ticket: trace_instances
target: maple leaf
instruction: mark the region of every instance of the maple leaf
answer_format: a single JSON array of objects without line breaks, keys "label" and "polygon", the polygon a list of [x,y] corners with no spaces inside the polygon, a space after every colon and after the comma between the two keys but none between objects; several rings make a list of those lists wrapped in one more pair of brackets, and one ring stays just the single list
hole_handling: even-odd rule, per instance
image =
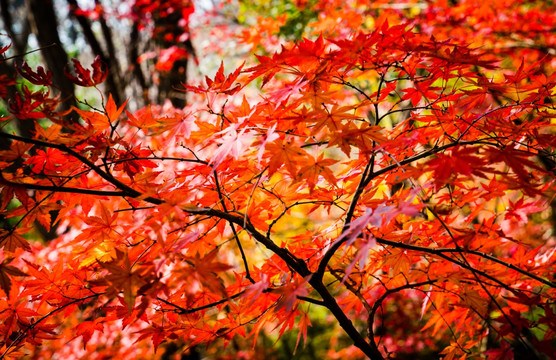
[{"label": "maple leaf", "polygon": [[212,292],[219,293],[225,296],[226,292],[223,282],[218,273],[226,271],[232,268],[232,266],[217,260],[218,251],[213,251],[202,258],[198,252],[194,257],[186,257],[185,260],[191,267],[189,270],[185,269],[185,271],[191,271],[192,268],[196,277],[203,279],[202,285]]},{"label": "maple leaf", "polygon": [[264,131],[264,134],[260,137],[258,137],[256,141],[253,144],[253,146],[258,146],[259,150],[257,154],[257,163],[260,163],[265,152],[267,143],[269,143],[279,139],[280,136],[275,132],[277,124],[273,124],[268,130]]},{"label": "maple leaf", "polygon": [[59,263],[50,268],[32,263],[30,261],[24,260],[27,266],[26,270],[29,275],[27,283],[30,287],[40,288],[41,290],[40,302],[45,303],[56,304],[61,302],[60,295],[60,289],[57,285],[60,281],[64,279],[64,267],[62,263]]},{"label": "maple leaf", "polygon": [[181,114],[177,113],[175,114],[167,115],[163,118],[157,119],[161,124],[161,131],[167,131],[168,142],[169,141],[174,138],[190,138],[193,126],[193,122],[189,115],[191,114]]},{"label": "maple leaf", "polygon": [[263,274],[261,279],[253,284],[246,287],[243,297],[245,299],[247,299],[247,306],[250,307],[254,304],[259,297],[262,296],[263,292],[269,288],[270,286],[269,280],[267,275]]},{"label": "maple leaf", "polygon": [[309,159],[307,159],[307,165],[299,169],[298,174],[298,179],[305,179],[309,185],[310,189],[313,190],[316,185],[319,181],[319,177],[321,176],[329,183],[334,186],[336,186],[337,180],[333,172],[330,167],[339,161],[332,159],[324,159],[324,155],[320,154],[317,160],[312,161]]},{"label": "maple leaf", "polygon": [[155,326],[140,330],[138,333],[141,334],[137,340],[145,339],[150,337],[154,347],[154,351],[156,352],[159,346],[163,343],[167,341],[168,335],[168,331],[164,327]]},{"label": "maple leaf", "polygon": [[367,123],[362,123],[357,125],[350,122],[339,124],[337,131],[332,132],[328,143],[328,147],[338,146],[348,157],[353,147],[365,152],[369,152],[378,147],[378,144],[383,144],[388,140],[385,136],[381,134],[382,129],[378,126],[374,126]]},{"label": "maple leaf", "polygon": [[312,133],[313,135],[319,132],[322,128],[326,126],[330,132],[335,132],[339,130],[341,121],[346,120],[351,120],[360,119],[360,117],[353,113],[355,106],[341,106],[335,105],[329,110],[325,108],[325,112],[320,112],[314,117],[314,121],[316,121],[316,123],[312,129]]},{"label": "maple leaf", "polygon": [[280,300],[278,302],[276,306],[276,310],[278,311],[282,309],[289,313],[293,311],[295,306],[298,301],[298,297],[302,296],[306,296],[309,292],[307,288],[307,285],[313,275],[310,275],[306,277],[301,279],[296,279],[290,282],[276,290],[277,293],[281,294]]},{"label": "maple leaf", "polygon": [[307,343],[307,330],[308,326],[311,326],[311,322],[307,313],[306,312],[302,313],[301,318],[298,324],[299,328],[299,331],[294,350],[295,355],[295,351],[298,347],[301,336],[303,336],[304,344],[305,346]]},{"label": "maple leaf", "polygon": [[501,342],[502,347],[497,349],[490,349],[486,351],[485,352],[485,353],[488,357],[489,360],[512,360],[514,359],[514,355],[512,347],[505,341]]},{"label": "maple leaf", "polygon": [[27,301],[24,301],[21,295],[22,291],[19,284],[15,284],[11,288],[10,292],[6,298],[1,298],[0,301],[0,320],[1,327],[4,333],[8,336],[24,326],[23,324],[27,324],[31,323],[28,319],[36,317],[40,314],[28,307]]},{"label": "maple leaf", "polygon": [[392,267],[392,277],[395,277],[400,274],[405,274],[409,271],[411,264],[411,260],[407,254],[403,249],[393,249],[388,257],[384,263],[384,265],[388,265]]},{"label": "maple leaf", "polygon": [[279,138],[272,142],[266,144],[266,156],[269,157],[269,175],[271,175],[284,165],[292,176],[296,176],[298,165],[304,163],[309,155],[302,149],[299,146],[295,145],[290,141],[285,142]]},{"label": "maple leaf", "polygon": [[102,279],[110,284],[107,293],[116,293],[123,292],[125,304],[127,305],[127,309],[130,314],[135,305],[135,301],[137,294],[137,289],[146,282],[141,275],[140,270],[134,270],[129,258],[128,254],[121,251],[117,251],[117,259],[111,262],[99,263],[104,269],[108,270],[109,274]]},{"label": "maple leaf", "polygon": [[21,227],[11,231],[4,230],[0,230],[0,247],[4,249],[5,252],[15,253],[16,249],[21,248],[25,250],[30,250],[31,248],[28,242],[23,238],[21,234],[24,234],[28,232],[28,229]]},{"label": "maple leaf", "polygon": [[465,289],[461,295],[465,304],[472,309],[477,312],[482,316],[484,316],[488,310],[488,301],[483,297],[475,290],[471,289]]},{"label": "maple leaf", "polygon": [[152,113],[151,105],[149,105],[144,108],[140,109],[133,114],[125,110],[129,123],[134,126],[141,129],[157,128],[162,124],[157,118],[153,116],[153,111]]},{"label": "maple leaf", "polygon": [[118,151],[118,163],[115,168],[117,170],[123,170],[132,180],[135,175],[144,171],[144,168],[156,168],[158,165],[154,162],[150,160],[146,159],[152,155],[152,151],[146,149],[136,148],[130,148]]},{"label": "maple leaf", "polygon": [[0,47],[0,55],[2,55],[10,48],[11,48],[12,43],[9,44],[5,46]]},{"label": "maple leaf", "polygon": [[36,215],[36,219],[47,231],[51,231],[53,225],[55,226],[57,221],[60,220],[55,217],[54,218],[51,216],[51,212],[56,213],[61,207],[57,204],[48,204],[44,205],[39,205],[37,209]]},{"label": "maple leaf", "polygon": [[269,100],[275,103],[275,110],[290,98],[290,96],[299,94],[307,84],[307,82],[304,78],[300,78],[293,82],[283,85],[280,89],[273,91],[270,95]]},{"label": "maple leaf", "polygon": [[0,171],[0,186],[1,190],[0,194],[1,198],[0,209],[7,209],[10,202],[15,197],[22,203],[25,208],[27,208],[29,203],[29,196],[26,189],[23,185],[18,185],[17,183],[11,182],[6,181]]},{"label": "maple leaf", "polygon": [[523,222],[527,222],[528,220],[527,215],[530,214],[540,212],[546,208],[542,201],[531,202],[525,203],[524,198],[521,198],[516,201],[509,200],[509,206],[507,207],[507,211],[504,217],[506,219],[510,219],[514,218]]},{"label": "maple leaf", "polygon": [[42,66],[38,66],[36,72],[32,70],[30,66],[25,61],[19,66],[16,62],[15,67],[19,74],[32,83],[36,85],[50,86],[52,83],[52,71],[45,71]]},{"label": "maple leaf", "polygon": [[82,233],[76,237],[75,241],[78,241],[89,238],[93,234],[95,234],[95,238],[101,241],[105,239],[110,239],[111,236],[118,235],[118,227],[116,221],[119,215],[118,213],[112,213],[111,211],[105,204],[101,203],[99,207],[100,213],[100,217],[96,216],[88,216],[83,219],[85,224],[89,225],[89,228],[84,229]]},{"label": "maple leaf", "polygon": [[213,169],[216,169],[226,157],[231,156],[237,160],[244,152],[247,147],[247,145],[251,143],[254,136],[248,129],[244,128],[239,130],[232,126],[214,135],[220,137],[215,142],[219,145],[213,155],[210,163],[213,164]]},{"label": "maple leaf", "polygon": [[489,171],[486,160],[482,157],[476,155],[476,150],[471,147],[457,147],[452,149],[450,155],[444,154],[437,154],[435,158],[428,161],[426,167],[429,169],[434,171],[434,181],[437,187],[442,186],[455,178],[460,174],[465,176],[467,178],[473,175],[486,178],[485,172]]},{"label": "maple leaf", "polygon": [[521,181],[530,181],[531,177],[531,172],[526,168],[534,169],[542,171],[539,165],[529,159],[533,154],[524,153],[516,149],[510,148],[505,148],[501,150],[493,148],[488,148],[485,150],[486,154],[492,162],[501,162],[508,165],[518,177]]},{"label": "maple leaf", "polygon": [[[118,258],[117,249],[115,241],[105,240],[95,244],[92,248],[88,248],[85,256],[79,265],[80,268],[84,268],[89,266],[98,262],[103,263],[110,262]],[[81,238],[77,239],[80,240]]]},{"label": "maple leaf", "polygon": [[41,97],[44,95],[36,93],[29,93],[27,90],[27,96],[19,93],[16,93],[13,98],[9,102],[9,108],[10,112],[16,116],[17,118],[22,120],[27,119],[38,119],[45,118],[46,114],[42,112],[40,108],[43,103],[42,99],[37,99],[35,95],[40,95]]},{"label": "maple leaf", "polygon": [[116,104],[111,95],[109,95],[108,99],[105,106],[104,107],[105,113],[106,111],[106,116],[110,123],[111,122],[115,122],[119,119],[120,115],[124,109],[128,101],[127,99],[119,108],[118,108]]},{"label": "maple leaf", "polygon": [[252,73],[249,78],[249,82],[259,77],[264,74],[261,87],[264,87],[273,76],[280,71],[281,59],[280,61],[281,55],[279,54],[274,54],[272,58],[264,56],[255,55],[260,64],[244,70],[248,73]]},{"label": "maple leaf", "polygon": [[127,101],[122,105],[118,108],[113,99],[111,95],[110,95],[105,106],[105,113],[94,111],[88,111],[79,109],[74,107],[73,110],[78,113],[81,118],[86,121],[90,128],[95,132],[101,132],[105,130],[110,127],[112,123],[117,121],[120,115],[123,111],[127,102]]},{"label": "maple leaf", "polygon": [[97,54],[92,64],[93,73],[91,77],[90,69],[85,69],[77,59],[72,58],[73,67],[76,75],[74,75],[66,69],[65,74],[74,84],[85,87],[91,87],[96,86],[102,83],[107,78],[108,70],[106,65]]},{"label": "maple leaf", "polygon": [[13,266],[7,265],[13,261],[13,258],[7,257],[0,265],[0,287],[4,292],[6,294],[10,294],[11,288],[11,281],[10,276],[29,276],[19,269]]},{"label": "maple leaf", "polygon": [[[8,91],[11,86],[15,85],[15,80],[5,74],[0,74],[0,95],[3,99],[4,98],[8,95]],[[0,116],[0,122],[6,121],[9,117],[4,116]]]},{"label": "maple leaf", "polygon": [[83,346],[85,350],[87,344],[95,332],[98,331],[102,333],[104,329],[104,325],[103,322],[104,318],[100,317],[90,321],[84,321],[79,324],[76,328],[76,332],[77,336],[83,336]]},{"label": "maple leaf", "polygon": [[185,85],[185,88],[188,90],[199,93],[205,93],[209,92],[220,93],[228,95],[232,95],[236,93],[244,86],[239,83],[234,84],[234,83],[241,73],[244,63],[238,67],[235,71],[226,77],[224,74],[224,65],[222,61],[218,70],[213,79],[212,79],[207,76],[205,77],[206,87],[200,86],[191,86]]},{"label": "maple leaf", "polygon": [[445,360],[451,360],[456,359],[456,355],[458,360],[459,359],[465,359],[466,355],[461,353],[462,352],[458,344],[453,343],[447,347],[440,353],[446,355],[442,358]]},{"label": "maple leaf", "polygon": [[55,173],[66,168],[70,165],[67,160],[67,155],[60,150],[52,148],[47,148],[46,151],[41,150],[37,150],[37,155],[31,157],[25,161],[25,164],[29,164],[32,165],[32,171],[36,173],[40,173],[44,172]]}]

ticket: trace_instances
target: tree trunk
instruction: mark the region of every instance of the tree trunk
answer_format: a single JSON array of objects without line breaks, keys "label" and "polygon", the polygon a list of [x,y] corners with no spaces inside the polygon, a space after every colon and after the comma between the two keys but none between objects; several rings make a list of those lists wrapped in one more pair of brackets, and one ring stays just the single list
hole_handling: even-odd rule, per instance
[{"label": "tree trunk", "polygon": [[28,8],[28,17],[32,32],[34,33],[40,46],[42,49],[41,53],[47,65],[48,69],[52,71],[53,79],[53,86],[58,89],[63,97],[70,97],[70,104],[74,104],[74,85],[65,75],[65,68],[68,63],[68,57],[63,47],[62,47],[57,28],[57,20],[52,0],[26,0]]}]

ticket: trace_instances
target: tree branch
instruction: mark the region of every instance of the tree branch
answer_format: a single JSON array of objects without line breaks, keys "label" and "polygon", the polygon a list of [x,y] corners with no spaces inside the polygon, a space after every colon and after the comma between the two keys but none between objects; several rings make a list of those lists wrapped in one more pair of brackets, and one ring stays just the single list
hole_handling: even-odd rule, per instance
[{"label": "tree branch", "polygon": [[2,359],[6,356],[8,352],[12,347],[16,347],[25,337],[28,332],[35,327],[40,323],[54,314],[62,310],[71,305],[97,297],[105,293],[96,293],[82,298],[73,300],[51,311],[27,326],[27,327],[24,331],[20,332],[13,342],[7,346],[6,350],[0,355],[0,359]]},{"label": "tree branch", "polygon": [[15,182],[5,179],[0,171],[0,180],[13,186],[19,186],[23,187],[27,189],[43,191],[57,192],[70,193],[76,193],[81,194],[103,196],[126,196],[126,193],[122,191],[95,190],[91,189],[85,189],[59,186],[51,185],[53,186],[35,184],[23,183]]},{"label": "tree branch", "polygon": [[[406,244],[377,237],[375,237],[377,243],[405,249],[424,252],[445,257],[440,254],[449,253],[467,253],[479,256],[498,263],[508,268],[518,272],[553,288],[556,288],[556,284],[549,280],[544,279],[535,275],[512,264],[508,263],[493,256],[474,250],[450,248],[429,248]],[[452,258],[446,257],[450,260]]]},{"label": "tree branch", "polygon": [[[348,209],[346,215],[341,233],[344,234],[348,230],[356,208],[359,199],[362,194],[365,187],[367,183],[366,179],[369,174],[372,170],[374,162],[372,159],[367,164],[361,176],[360,181],[351,201]],[[323,277],[329,262],[332,257],[338,249],[345,241],[339,241],[331,245],[331,246],[324,255],[320,262],[317,270],[315,274],[321,281]]]},{"label": "tree branch", "polygon": [[237,298],[245,293],[245,290],[231,296],[227,298],[216,301],[199,307],[187,309],[182,307],[162,298],[158,297],[156,299],[164,303],[177,309],[179,314],[189,314],[208,309],[219,305],[227,302],[236,298]]},{"label": "tree branch", "polygon": [[[370,182],[377,177],[404,165],[410,164],[416,161],[446,150],[459,145],[467,145],[484,144],[484,139],[477,139],[479,140],[465,141],[457,141],[441,146],[436,146],[431,149],[399,161],[393,164],[372,172],[367,178],[363,176],[354,196],[350,204],[342,232],[343,233],[352,217],[360,195]],[[335,243],[326,251],[321,260],[317,272],[314,274],[322,278],[330,260],[338,249],[349,239],[346,237],[343,239]],[[487,142],[488,145],[495,146],[499,145]],[[366,166],[368,167],[370,163]]]},{"label": "tree branch", "polygon": [[375,343],[373,330],[374,323],[374,319],[376,312],[381,306],[384,300],[390,295],[397,292],[407,289],[413,289],[425,285],[434,283],[438,280],[429,280],[421,282],[418,283],[408,284],[391,289],[387,289],[386,292],[375,301],[369,313],[367,324],[368,332],[368,336],[371,343],[376,347],[379,346]]},{"label": "tree branch", "polygon": [[[237,232],[233,223],[229,222],[230,226],[240,252],[246,274],[245,276],[253,285],[256,281],[250,275],[248,262]],[[228,212],[225,204],[225,200],[222,193],[217,174],[215,169],[213,169],[214,178],[215,182],[215,186],[217,191],[222,208],[224,212]]]},{"label": "tree branch", "polygon": [[374,343],[368,343],[355,327],[351,321],[343,311],[336,301],[336,300],[330,293],[326,287],[317,277],[314,276],[308,281],[321,296],[325,305],[331,312],[338,321],[339,324],[352,340],[355,346],[365,353],[371,360],[383,360],[384,358]]},{"label": "tree branch", "polygon": [[[62,151],[74,157],[90,168],[107,181],[124,192],[121,196],[126,196],[134,198],[140,197],[142,194],[138,191],[121,182],[112,175],[104,171],[88,159],[65,145],[51,143],[36,139],[32,139],[15,135],[0,132],[0,137],[16,140],[31,144],[54,148]],[[151,197],[147,197],[142,200],[159,205],[163,203],[163,200]]]}]

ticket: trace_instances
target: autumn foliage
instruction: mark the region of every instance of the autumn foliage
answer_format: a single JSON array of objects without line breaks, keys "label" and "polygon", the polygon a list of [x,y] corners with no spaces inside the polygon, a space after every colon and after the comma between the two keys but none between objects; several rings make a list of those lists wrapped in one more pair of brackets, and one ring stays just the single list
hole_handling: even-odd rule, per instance
[{"label": "autumn foliage", "polygon": [[[133,112],[103,89],[111,68],[101,56],[88,63],[74,58],[66,67],[66,75],[75,86],[91,88],[88,99],[74,98],[76,105],[66,110],[62,104],[70,100],[53,85],[51,70],[16,60],[14,76],[0,75],[0,93],[7,104],[1,115],[0,186],[0,358],[159,358],[162,354],[202,352],[207,358],[280,358],[273,350],[280,338],[292,332],[297,353],[312,344],[322,358],[415,358],[474,359],[549,358],[554,352],[556,329],[555,281],[556,141],[554,8],[541,1],[347,1],[276,1],[288,10],[275,17],[264,4],[242,3],[244,14],[259,13],[256,24],[244,23],[236,40],[256,55],[234,69],[221,67],[204,81],[179,84],[179,90],[189,97],[185,107],[153,102]],[[171,71],[174,62],[193,54],[171,44],[176,38],[167,36],[154,65],[156,71]],[[156,17],[168,9],[156,2],[141,1],[137,8]],[[17,132],[17,122],[33,123],[30,134]],[[12,66],[9,45],[4,44],[1,61]],[[54,240],[42,240],[40,229],[57,232]],[[181,15],[186,22],[194,9],[188,1]],[[328,329],[325,335],[311,332],[316,323]],[[94,12],[78,13],[94,20]]]}]

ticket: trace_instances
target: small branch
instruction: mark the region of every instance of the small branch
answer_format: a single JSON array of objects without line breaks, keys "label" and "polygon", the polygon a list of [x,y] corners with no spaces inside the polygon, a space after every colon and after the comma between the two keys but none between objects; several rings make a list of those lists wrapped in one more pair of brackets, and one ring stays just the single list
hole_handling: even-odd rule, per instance
[{"label": "small branch", "polygon": [[[113,61],[117,61],[117,58],[112,58],[104,52],[93,30],[89,19],[76,11],[79,10],[79,6],[76,0],[66,0],[70,8],[70,15],[76,18],[82,29],[85,38],[92,50],[94,54],[100,56],[101,60],[107,65],[109,70],[114,70]],[[117,80],[114,75],[114,71],[108,71],[106,82],[112,95],[116,104],[121,104],[122,100],[121,90]]]},{"label": "small branch", "polygon": [[[481,270],[478,270],[468,265],[450,257],[441,252],[436,252],[435,249],[428,248],[415,246],[387,240],[379,238],[375,238],[377,243],[391,245],[391,246],[401,248],[429,253],[435,255],[455,264],[474,273],[478,274],[494,282],[503,288],[513,293],[519,292],[515,289]],[[460,253],[459,249],[456,252]]]},{"label": "small branch", "polygon": [[[343,281],[343,285],[353,294],[357,297],[362,304],[365,309],[370,313],[371,309],[371,307],[359,290],[354,287],[349,281],[351,279],[349,275],[346,280],[347,281]],[[330,272],[341,284],[342,282],[342,278],[338,273],[338,271],[332,269]],[[354,280],[351,281],[355,282]]]},{"label": "small branch", "polygon": [[309,297],[301,296],[297,296],[297,299],[314,304],[321,306],[326,307],[326,304],[321,300],[314,299]]},{"label": "small branch", "polygon": [[[378,170],[372,172],[372,174],[368,174],[373,162],[369,162],[361,178],[360,182],[352,200],[346,216],[342,233],[347,230],[348,225],[352,218],[359,198],[366,186],[374,179],[381,175],[398,168],[403,165],[406,165],[456,146],[461,145],[472,145],[482,143],[482,139],[478,140],[470,141],[457,141],[442,146],[438,146],[400,161],[396,161],[396,163]],[[320,263],[317,272],[314,274],[322,278],[330,260],[334,254],[345,242],[349,238],[345,237],[342,241],[337,242],[332,245],[323,256]],[[496,146],[494,143],[490,145]]]},{"label": "small branch", "polygon": [[206,165],[209,165],[209,163],[205,161],[198,159],[187,159],[175,157],[163,157],[153,156],[151,157],[135,157],[123,159],[115,159],[108,161],[107,160],[107,164],[115,164],[138,160],[156,160],[163,161],[167,160],[172,161],[187,162],[198,163]]},{"label": "small branch", "polygon": [[233,223],[244,228],[257,241],[262,244],[268,249],[280,257],[286,264],[303,277],[308,276],[312,274],[304,261],[294,255],[288,250],[279,246],[270,239],[261,233],[251,224],[244,221],[244,214],[236,215],[235,214],[211,208],[201,208],[192,206],[181,209],[184,211],[191,214],[195,214],[213,216]]},{"label": "small branch", "polygon": [[339,79],[340,83],[341,84],[345,85],[353,89],[365,97],[368,101],[373,102],[372,98],[368,95],[362,90],[348,81],[344,80],[342,74],[342,77],[335,77]]},{"label": "small branch", "polygon": [[367,320],[368,335],[370,342],[376,346],[377,348],[377,344],[375,343],[373,330],[374,322],[374,318],[377,310],[382,306],[382,302],[390,295],[397,292],[407,289],[413,289],[425,285],[434,283],[438,280],[429,280],[421,282],[418,283],[408,284],[391,289],[387,289],[385,293],[376,300],[372,307],[373,308],[369,311],[368,322]]},{"label": "small branch", "polygon": [[[549,280],[544,279],[535,275],[512,264],[508,263],[493,256],[474,250],[470,250],[458,248],[459,249],[443,248],[431,248],[416,246],[388,240],[383,238],[375,237],[377,243],[405,249],[424,252],[437,255],[449,259],[453,262],[455,260],[443,255],[445,253],[469,253],[498,263],[508,268],[518,272],[553,288],[556,288],[556,284]],[[474,271],[479,271],[467,266]],[[458,261],[457,264],[463,264]]]},{"label": "small branch", "polygon": [[[374,161],[369,161],[366,166],[361,176],[360,181],[351,201],[349,206],[341,233],[344,234],[349,228],[350,223],[353,216],[359,199],[362,194],[365,187],[366,187],[367,181],[366,179],[370,172],[372,172]],[[335,253],[344,242],[345,241],[338,241],[331,246],[326,252],[320,262],[317,270],[315,274],[318,278],[322,280],[327,267],[330,260]]]},{"label": "small branch", "polygon": [[15,347],[23,340],[28,332],[35,327],[40,323],[54,314],[62,310],[71,305],[97,297],[104,294],[102,293],[96,293],[85,297],[74,300],[67,303],[51,311],[34,322],[28,325],[26,329],[19,333],[17,337],[12,343],[8,345],[5,351],[0,355],[0,359],[4,358],[10,349],[10,348]]},{"label": "small branch", "polygon": [[[259,242],[281,258],[294,270],[303,277],[312,274],[304,261],[296,257],[288,250],[279,246],[270,239],[258,231],[252,224],[245,222],[245,215],[238,216],[231,213],[210,208],[202,208],[191,206],[182,208],[185,213],[213,216],[242,227]],[[140,192],[123,183],[104,171],[85,157],[64,145],[51,143],[40,140],[27,138],[2,132],[0,132],[0,137],[16,140],[31,144],[59,149],[76,158],[96,172],[100,176],[122,191],[121,193],[113,193],[119,196],[123,196],[135,198],[140,198],[144,201],[157,205],[163,204],[165,200],[151,197],[146,197]]]},{"label": "small branch", "polygon": [[43,191],[59,192],[70,193],[74,193],[90,195],[105,196],[120,196],[118,197],[126,196],[126,192],[122,191],[97,190],[76,188],[60,186],[52,186],[33,184],[13,182],[7,180],[0,175],[0,177],[7,183],[14,186],[19,186],[23,187],[27,189]]},{"label": "small branch", "polygon": [[[249,271],[249,267],[245,253],[240,240],[237,232],[233,223],[229,222],[232,231],[240,252],[244,266],[245,271],[246,273],[245,277],[254,285],[255,281],[251,276]],[[213,169],[215,184],[219,198],[222,208],[225,212],[229,212],[228,211],[225,204],[225,200],[222,193],[218,179],[217,175],[216,170]]]},{"label": "small branch", "polygon": [[[142,195],[140,192],[123,183],[110,174],[107,173],[88,159],[72,149],[62,144],[54,144],[40,140],[23,137],[2,132],[0,132],[0,137],[16,140],[31,144],[54,148],[62,151],[74,157],[90,168],[103,178],[124,192],[124,196],[136,198]],[[151,197],[147,197],[142,200],[159,205],[163,203],[163,200]]]},{"label": "small branch", "polygon": [[117,209],[113,211],[115,213],[129,211],[145,210],[149,210],[155,208],[154,206],[146,206],[144,207],[134,207],[123,209]]},{"label": "small branch", "polygon": [[177,309],[177,313],[182,314],[189,314],[204,310],[220,305],[229,301],[237,298],[245,293],[245,291],[241,291],[241,292],[233,295],[227,298],[214,302],[199,307],[187,309],[182,307],[162,298],[158,297],[156,299],[164,303]]},{"label": "small branch", "polygon": [[339,324],[352,340],[355,346],[361,350],[367,356],[372,360],[383,360],[384,358],[374,343],[368,343],[355,327],[352,322],[347,316],[339,305],[334,297],[330,293],[321,280],[314,276],[309,281],[309,282],[317,292],[321,295],[323,304],[334,316],[337,320]]}]

